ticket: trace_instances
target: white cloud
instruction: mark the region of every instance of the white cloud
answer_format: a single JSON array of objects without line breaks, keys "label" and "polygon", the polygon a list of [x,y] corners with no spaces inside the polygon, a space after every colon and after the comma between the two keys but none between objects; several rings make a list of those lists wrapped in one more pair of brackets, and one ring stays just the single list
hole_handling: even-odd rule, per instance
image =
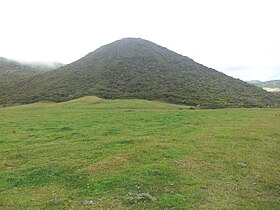
[{"label": "white cloud", "polygon": [[223,70],[223,72],[235,78],[238,78],[243,80],[248,81],[252,80],[252,78],[255,80],[266,81],[271,80],[280,79],[280,66],[278,67],[272,67],[262,66],[264,67],[258,66],[238,66],[234,67],[225,67]]}]

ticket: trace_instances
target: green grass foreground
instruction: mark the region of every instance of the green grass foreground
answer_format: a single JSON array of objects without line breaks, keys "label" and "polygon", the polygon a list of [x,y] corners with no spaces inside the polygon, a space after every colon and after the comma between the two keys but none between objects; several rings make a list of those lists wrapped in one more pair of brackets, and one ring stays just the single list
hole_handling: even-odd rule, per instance
[{"label": "green grass foreground", "polygon": [[232,109],[210,110],[188,110],[183,106],[140,100],[104,100],[94,97],[85,97],[80,99],[62,103],[42,103],[0,108],[0,209],[151,209],[279,209],[280,205],[280,147],[280,109]]}]

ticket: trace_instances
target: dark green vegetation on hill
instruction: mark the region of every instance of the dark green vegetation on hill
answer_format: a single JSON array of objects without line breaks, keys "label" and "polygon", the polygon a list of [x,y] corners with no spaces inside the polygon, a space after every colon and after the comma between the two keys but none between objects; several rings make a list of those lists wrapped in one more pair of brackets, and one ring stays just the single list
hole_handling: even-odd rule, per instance
[{"label": "dark green vegetation on hill", "polygon": [[190,105],[197,105],[207,108],[238,107],[270,107],[280,106],[279,97],[268,93],[261,89],[237,79],[229,77],[224,74],[195,62],[189,58],[178,54],[158,45],[142,39],[127,38],[112,43],[102,47],[80,59],[59,69],[30,77],[19,85],[10,86],[0,93],[0,104],[27,103],[36,102],[41,100],[58,101],[64,101],[88,95],[95,95],[104,98],[135,98],[164,101],[174,103]]},{"label": "dark green vegetation on hill", "polygon": [[[24,90],[24,88],[28,83],[32,82],[32,79],[38,75],[43,74],[48,71],[56,69],[62,66],[64,64],[57,63],[53,63],[49,64],[45,63],[26,63],[24,64],[17,61],[12,60],[0,57],[0,105],[3,104],[17,102],[19,103],[23,101],[18,101],[18,99]],[[9,102],[9,98],[12,98],[12,102]]]},{"label": "dark green vegetation on hill", "polygon": [[251,109],[189,110],[184,106],[139,100],[103,100],[93,97],[86,97],[72,101],[60,103],[35,104],[0,108],[0,209],[151,209],[279,209],[280,201],[279,191],[280,169],[279,161],[280,119],[280,109]]}]

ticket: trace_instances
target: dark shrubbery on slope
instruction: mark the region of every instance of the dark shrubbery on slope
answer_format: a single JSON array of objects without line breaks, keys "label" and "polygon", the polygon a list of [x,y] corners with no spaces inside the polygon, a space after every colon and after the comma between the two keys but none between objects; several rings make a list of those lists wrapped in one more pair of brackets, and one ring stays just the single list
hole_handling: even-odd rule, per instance
[{"label": "dark shrubbery on slope", "polygon": [[279,98],[259,88],[228,76],[213,69],[204,66],[195,62],[190,58],[180,55],[165,48],[148,41],[140,39],[126,38],[102,47],[78,60],[57,70],[33,75],[13,83],[0,92],[0,104],[25,103],[29,103],[43,100],[60,101],[64,101],[88,95],[93,95],[105,98],[138,98],[152,100],[158,100],[167,102],[197,106],[208,108],[241,107],[272,107],[279,106]]}]

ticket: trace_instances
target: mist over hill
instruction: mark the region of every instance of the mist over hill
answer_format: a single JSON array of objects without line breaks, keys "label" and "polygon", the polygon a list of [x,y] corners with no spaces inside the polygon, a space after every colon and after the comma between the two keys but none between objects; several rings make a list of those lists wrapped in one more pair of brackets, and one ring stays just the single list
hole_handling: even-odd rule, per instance
[{"label": "mist over hill", "polygon": [[6,58],[2,57],[0,57],[0,75],[9,74],[14,74],[19,73],[30,72],[47,71],[57,69],[63,66],[64,64],[57,62],[24,62]]},{"label": "mist over hill", "polygon": [[19,84],[10,85],[5,92],[0,92],[0,104],[27,103],[36,102],[41,100],[60,101],[64,101],[88,95],[94,95],[100,97],[109,99],[122,98],[135,98],[164,101],[166,102],[211,108],[236,107],[258,107],[279,106],[279,98],[273,94],[268,93],[260,88],[237,79],[235,79],[215,70],[202,65],[185,56],[180,55],[176,53],[149,41],[137,38],[126,38],[101,47],[93,52],[74,62],[58,69],[33,75],[25,79]]}]

